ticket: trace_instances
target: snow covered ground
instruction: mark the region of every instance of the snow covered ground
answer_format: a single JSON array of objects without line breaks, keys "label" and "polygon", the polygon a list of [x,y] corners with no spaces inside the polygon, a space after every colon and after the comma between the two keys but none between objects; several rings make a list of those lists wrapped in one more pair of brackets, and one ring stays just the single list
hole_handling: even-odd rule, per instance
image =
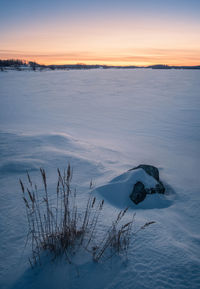
[{"label": "snow covered ground", "polygon": [[[102,289],[183,288],[197,289],[200,285],[200,180],[199,176],[200,166],[199,158],[200,154],[200,71],[190,70],[100,70],[32,72],[20,71],[0,72],[0,181],[1,185],[0,196],[0,288],[5,289],[67,288]],[[105,197],[106,202],[100,232],[105,230],[107,224],[126,203],[120,205],[119,198],[114,199],[114,189],[119,187],[109,181],[141,163],[156,165],[159,169],[161,179],[167,188],[168,194],[165,199],[148,200],[151,196],[138,206],[130,203],[129,217],[136,211],[135,227],[138,227],[149,221],[155,221],[155,224],[133,236],[127,260],[122,257],[114,257],[111,261],[101,264],[95,264],[88,258],[77,258],[77,268],[61,261],[54,263],[44,262],[43,266],[32,271],[27,260],[30,255],[30,248],[25,246],[27,227],[18,178],[25,180],[25,173],[27,168],[36,183],[41,184],[38,168],[43,167],[47,172],[49,189],[52,193],[56,186],[56,167],[65,168],[70,161],[74,171],[73,183],[77,188],[80,199],[80,208],[84,206],[89,193],[89,185],[91,178],[95,184],[98,197]],[[124,180],[121,176],[118,180],[121,187]]]}]

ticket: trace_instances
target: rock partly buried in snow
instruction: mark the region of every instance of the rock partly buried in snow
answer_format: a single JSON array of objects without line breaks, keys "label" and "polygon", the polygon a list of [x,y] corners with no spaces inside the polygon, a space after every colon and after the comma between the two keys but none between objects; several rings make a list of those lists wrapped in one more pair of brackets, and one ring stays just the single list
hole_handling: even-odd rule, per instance
[{"label": "rock partly buried in snow", "polygon": [[158,169],[152,166],[145,165],[141,165],[131,170],[127,171],[120,175],[114,178],[106,184],[102,186],[96,188],[92,193],[101,195],[101,197],[109,202],[113,205],[123,209],[127,207],[132,207],[140,209],[144,209],[163,208],[168,207],[172,203],[167,195],[163,194],[165,189],[161,182],[159,178],[159,174]]},{"label": "rock partly buried in snow", "polygon": [[146,189],[148,195],[149,194],[156,194],[154,193],[164,194],[165,190],[165,188],[162,182],[160,180],[155,186],[155,187],[148,189]]},{"label": "rock partly buried in snow", "polygon": [[134,188],[130,196],[130,199],[136,204],[140,203],[142,201],[146,198],[147,190],[146,192],[145,187],[143,183],[141,182],[137,182],[134,186]]},{"label": "rock partly buried in snow", "polygon": [[148,165],[142,164],[138,166],[129,170],[130,171],[135,170],[141,168],[148,174],[153,177],[158,181],[159,181],[159,172],[157,168],[151,165]]},{"label": "rock partly buried in snow", "polygon": [[156,194],[154,193],[164,194],[165,190],[164,186],[160,180],[159,177],[159,172],[157,168],[153,166],[149,165],[145,165],[143,164],[128,171],[130,171],[139,169],[143,169],[145,172],[156,180],[156,182],[155,186],[148,188],[141,182],[143,181],[138,182],[135,184],[134,184],[132,192],[129,197],[135,204],[137,204],[141,202],[145,199],[147,194]]}]

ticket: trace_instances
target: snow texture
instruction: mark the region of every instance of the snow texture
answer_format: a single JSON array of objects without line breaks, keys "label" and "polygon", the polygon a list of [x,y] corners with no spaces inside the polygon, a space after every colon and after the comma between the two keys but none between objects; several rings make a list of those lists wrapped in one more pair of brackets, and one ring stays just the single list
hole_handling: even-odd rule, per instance
[{"label": "snow texture", "polygon": [[[187,70],[100,70],[39,72],[13,71],[0,73],[0,213],[0,289],[28,289],[53,288],[116,289],[152,289],[156,288],[197,289],[200,284],[200,231],[199,222],[200,212],[199,195],[200,181],[199,177],[200,165],[199,159],[200,135],[200,71]],[[74,170],[73,182],[77,189],[80,207],[82,211],[89,194],[89,185],[91,178],[96,186],[93,192],[100,199],[105,197],[105,206],[98,234],[104,233],[108,224],[123,206],[131,205],[127,218],[136,212],[135,230],[150,220],[156,223],[132,236],[128,260],[117,256],[105,263],[95,264],[86,255],[76,256],[75,265],[68,265],[63,259],[53,264],[45,257],[43,266],[31,270],[27,260],[30,255],[30,247],[25,245],[27,229],[24,205],[22,201],[18,178],[25,180],[27,168],[35,181],[41,189],[41,179],[38,171],[40,167],[46,168],[48,187],[52,195],[56,190],[56,167],[64,168],[70,162]],[[161,179],[167,189],[167,195],[148,196],[141,204],[135,206],[127,197],[131,182],[145,178],[148,184],[154,181],[140,169],[133,174],[127,171],[141,163],[151,164],[159,168]]]},{"label": "snow texture", "polygon": [[147,174],[142,168],[130,171],[129,171],[115,178],[105,185],[95,189],[94,193],[97,193],[102,196],[102,198],[107,200],[114,206],[124,209],[128,207],[135,209],[140,209],[140,208],[144,209],[163,208],[171,205],[174,197],[174,193],[168,188],[168,192],[164,194],[155,194],[147,195],[144,201],[136,205],[131,201],[129,197],[132,191],[134,185],[138,182],[142,182],[147,190],[156,186],[157,182],[153,177]]}]

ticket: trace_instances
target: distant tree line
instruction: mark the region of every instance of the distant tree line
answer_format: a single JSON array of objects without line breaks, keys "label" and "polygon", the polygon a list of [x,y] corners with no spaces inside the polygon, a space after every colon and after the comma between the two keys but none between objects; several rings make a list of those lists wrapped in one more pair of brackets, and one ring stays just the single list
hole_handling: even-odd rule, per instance
[{"label": "distant tree line", "polygon": [[100,68],[107,69],[113,68],[118,69],[137,69],[141,68],[150,69],[200,69],[200,65],[192,66],[174,66],[159,64],[147,66],[117,66],[103,65],[95,64],[97,65],[78,64],[80,63],[74,64],[54,65],[42,65],[37,63],[33,61],[27,61],[19,59],[9,59],[5,60],[0,60],[0,71],[4,71],[4,68],[8,67],[12,67],[17,70],[23,70],[23,66],[28,67],[30,67],[33,71],[47,69],[55,70],[56,69],[62,69],[66,70],[77,69],[96,69]]},{"label": "distant tree line", "polygon": [[8,59],[6,60],[0,60],[0,70],[2,70],[6,67],[12,67],[18,70],[21,70],[22,65],[23,66],[28,67],[28,66],[33,70],[37,70],[35,69],[39,67],[44,69],[45,65],[41,65],[33,61],[27,61],[19,59]]},{"label": "distant tree line", "polygon": [[27,66],[27,62],[23,60],[15,59],[8,59],[6,60],[0,60],[0,67],[15,67],[24,65]]}]

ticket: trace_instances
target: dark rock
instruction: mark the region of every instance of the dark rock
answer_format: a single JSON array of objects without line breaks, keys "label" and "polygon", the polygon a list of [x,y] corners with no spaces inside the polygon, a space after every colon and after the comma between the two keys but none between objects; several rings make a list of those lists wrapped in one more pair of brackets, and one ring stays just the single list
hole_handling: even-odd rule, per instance
[{"label": "dark rock", "polygon": [[130,171],[142,168],[147,174],[154,178],[157,182],[154,188],[145,188],[144,184],[142,182],[138,182],[134,185],[130,198],[136,205],[145,199],[147,194],[156,194],[154,193],[164,194],[165,190],[165,188],[162,182],[160,181],[159,176],[159,172],[157,168],[151,165],[148,165],[142,164],[130,170],[128,171]]},{"label": "dark rock", "polygon": [[130,171],[133,170],[141,168],[148,174],[153,177],[159,182],[159,172],[157,168],[151,165],[148,165],[142,164],[134,168],[130,169]]},{"label": "dark rock", "polygon": [[148,195],[149,194],[156,194],[154,193],[164,194],[165,190],[165,188],[162,182],[160,181],[159,181],[154,188],[146,189]]},{"label": "dark rock", "polygon": [[136,204],[137,204],[144,200],[146,196],[147,193],[145,189],[144,184],[141,182],[137,182],[134,186],[132,192],[130,196],[130,199]]}]

